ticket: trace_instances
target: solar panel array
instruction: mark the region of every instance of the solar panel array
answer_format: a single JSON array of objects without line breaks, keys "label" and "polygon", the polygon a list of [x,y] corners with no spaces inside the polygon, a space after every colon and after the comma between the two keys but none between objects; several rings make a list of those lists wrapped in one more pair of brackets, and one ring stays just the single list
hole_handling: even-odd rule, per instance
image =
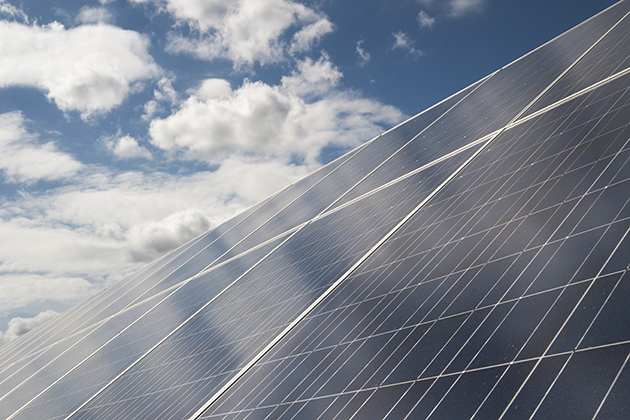
[{"label": "solar panel array", "polygon": [[621,1],[547,44],[378,137],[0,349],[0,419],[283,419],[522,419],[628,418],[630,387],[630,141],[630,1]]}]

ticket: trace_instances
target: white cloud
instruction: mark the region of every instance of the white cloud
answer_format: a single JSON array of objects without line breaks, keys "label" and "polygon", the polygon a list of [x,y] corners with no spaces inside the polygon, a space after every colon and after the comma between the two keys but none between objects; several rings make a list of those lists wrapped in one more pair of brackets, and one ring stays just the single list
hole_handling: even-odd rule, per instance
[{"label": "white cloud", "polygon": [[485,4],[485,0],[451,0],[449,4],[450,8],[450,12],[451,16],[456,17],[461,17],[471,13],[475,13],[481,11]]},{"label": "white cloud", "polygon": [[29,133],[25,127],[25,121],[23,115],[19,112],[0,114],[0,167],[9,182],[31,182],[39,180],[58,180],[70,177],[82,169],[83,165],[68,154],[59,151],[53,142],[40,144],[36,135]]},{"label": "white cloud", "polygon": [[333,30],[333,25],[324,14],[290,0],[133,0],[139,3],[154,2],[179,21],[188,24],[197,35],[188,36],[172,33],[167,49],[169,52],[190,54],[205,60],[224,58],[233,60],[235,68],[252,66],[256,61],[262,65],[283,61],[288,55],[308,50],[317,43],[319,39]]},{"label": "white cloud", "polygon": [[152,221],[139,225],[133,226],[129,231],[128,236],[128,240],[131,245],[130,250],[134,258],[139,261],[143,261],[150,260],[169,251],[207,231],[212,225],[211,221],[207,215],[202,211],[198,209],[187,209],[173,214],[172,214],[161,220],[157,221]]},{"label": "white cloud", "polygon": [[58,315],[58,313],[52,310],[48,310],[38,314],[34,317],[30,318],[15,317],[9,321],[7,329],[5,332],[0,332],[0,341],[9,342],[15,339]]},{"label": "white cloud", "polygon": [[157,84],[157,89],[154,89],[153,94],[153,99],[149,100],[144,106],[144,112],[140,119],[146,121],[150,121],[153,116],[164,110],[162,103],[170,103],[170,105],[176,105],[180,100],[178,94],[172,85],[172,80],[166,77],[162,77]]},{"label": "white cloud", "polygon": [[149,100],[143,107],[144,112],[141,117],[142,120],[146,121],[150,121],[155,115],[163,110],[163,107],[155,100]]},{"label": "white cloud", "polygon": [[161,173],[146,174],[131,172],[115,174],[103,168],[93,168],[74,183],[38,194],[25,194],[0,201],[0,314],[7,314],[19,308],[26,308],[50,301],[65,305],[76,303],[180,245],[199,235],[308,173],[308,168],[273,159],[233,156],[224,160],[217,171],[199,172],[186,176]]},{"label": "white cloud", "polygon": [[142,147],[138,144],[137,140],[130,136],[126,135],[115,140],[110,143],[110,148],[116,158],[121,159],[133,159],[135,158],[152,159],[152,154],[147,149]]},{"label": "white cloud", "polygon": [[54,301],[68,303],[75,303],[87,297],[95,292],[100,288],[83,279],[78,277],[31,274],[13,273],[3,273],[0,283],[0,313],[3,313],[32,304],[47,301]]},{"label": "white cloud", "polygon": [[292,94],[302,97],[314,96],[320,96],[330,92],[333,88],[337,86],[343,75],[331,62],[328,55],[324,53],[321,58],[317,61],[307,58],[305,60],[298,62],[297,71],[293,71],[290,76],[283,76],[281,83],[283,88]]},{"label": "white cloud", "polygon": [[364,66],[369,62],[371,58],[370,54],[365,51],[362,46],[363,42],[363,40],[361,40],[357,42],[356,47],[356,52],[358,56],[358,62],[359,66],[363,67]]},{"label": "white cloud", "polygon": [[[24,276],[46,273],[45,278],[41,276],[42,288],[47,279],[66,279],[74,279],[73,287],[84,291],[84,282],[96,283],[99,288],[121,278],[123,274],[130,272],[268,196],[298,178],[307,174],[309,168],[290,164],[279,159],[233,156],[224,160],[216,171],[198,172],[188,176],[162,173],[145,174],[138,172],[113,173],[102,167],[87,168],[73,183],[37,194],[25,194],[0,202],[0,283],[6,287],[19,288]],[[31,297],[20,288],[23,299],[40,299],[34,291]],[[61,293],[50,295],[52,299],[60,299]],[[5,295],[2,288],[0,296]]]},{"label": "white cloud", "polygon": [[114,19],[112,14],[106,8],[100,7],[98,8],[94,7],[84,6],[80,11],[76,19],[80,23],[84,24],[99,23],[112,23]]},{"label": "white cloud", "polygon": [[308,51],[326,34],[333,32],[333,25],[328,19],[322,18],[302,29],[294,35],[290,50],[292,53]]},{"label": "white cloud", "polygon": [[29,19],[27,15],[25,14],[23,10],[5,2],[4,0],[0,0],[0,15],[4,15],[10,18],[20,20],[27,23]]},{"label": "white cloud", "polygon": [[434,24],[436,19],[430,16],[423,10],[421,10],[418,15],[417,18],[419,24],[421,28],[429,28],[433,27]]},{"label": "white cloud", "polygon": [[173,87],[172,82],[169,78],[163,77],[158,82],[158,89],[154,89],[154,96],[157,100],[167,102],[174,104],[179,101],[179,95]]},{"label": "white cloud", "polygon": [[392,49],[401,49],[407,51],[408,55],[415,59],[425,54],[420,50],[414,47],[414,42],[406,34],[401,31],[398,32],[393,33],[394,41]]},{"label": "white cloud", "polygon": [[25,25],[12,22],[0,21],[0,88],[15,86],[26,86],[41,89],[63,111],[80,111],[83,118],[111,110],[122,102],[130,91],[130,84],[137,81],[152,78],[159,74],[160,70],[146,50],[150,44],[147,38],[135,32],[103,24],[81,26],[69,29],[56,22],[45,26]]},{"label": "white cloud", "polygon": [[203,100],[193,95],[182,104],[181,108],[167,118],[151,121],[150,134],[153,145],[183,159],[217,162],[229,153],[237,152],[281,157],[287,161],[289,156],[300,155],[311,168],[318,166],[317,159],[322,148],[331,144],[343,147],[352,147],[381,132],[383,128],[381,124],[390,125],[400,121],[404,115],[395,108],[364,98],[352,92],[338,92],[335,87],[342,76],[325,55],[317,61],[306,59],[298,63],[298,69],[289,76],[283,78],[280,85],[273,86],[260,82],[245,81],[241,87],[228,94]]},{"label": "white cloud", "polygon": [[194,91],[194,95],[201,100],[206,100],[216,98],[222,96],[231,94],[232,92],[231,86],[229,82],[223,79],[214,78],[210,78],[203,81],[198,88]]}]

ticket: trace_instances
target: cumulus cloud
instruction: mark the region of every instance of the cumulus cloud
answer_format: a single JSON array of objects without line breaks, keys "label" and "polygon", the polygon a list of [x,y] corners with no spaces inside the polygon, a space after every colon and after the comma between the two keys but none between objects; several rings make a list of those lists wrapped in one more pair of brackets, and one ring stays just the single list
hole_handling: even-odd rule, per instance
[{"label": "cumulus cloud", "polygon": [[38,136],[31,133],[26,129],[24,116],[19,112],[0,114],[0,168],[4,173],[8,181],[16,183],[25,182],[32,182],[40,180],[58,180],[70,177],[76,174],[84,166],[70,155],[59,151],[53,142],[42,143],[38,142]]},{"label": "cumulus cloud", "polygon": [[317,61],[307,58],[305,60],[298,62],[297,70],[293,71],[290,76],[284,76],[281,81],[282,87],[292,94],[302,97],[325,95],[337,86],[343,75],[331,62],[327,54],[323,54],[321,58]]},{"label": "cumulus cloud", "polygon": [[300,155],[309,166],[317,165],[317,159],[322,148],[331,144],[343,147],[352,147],[382,131],[384,125],[394,124],[403,118],[403,114],[395,108],[364,98],[353,92],[340,92],[335,89],[342,75],[324,54],[318,61],[306,59],[300,62],[292,75],[283,77],[280,85],[273,86],[260,82],[245,81],[239,88],[223,95],[203,100],[194,95],[187,99],[178,110],[166,118],[153,120],[150,127],[151,141],[153,145],[183,159],[217,162],[230,152],[252,153],[260,155],[285,156]]},{"label": "cumulus cloud", "polygon": [[207,215],[202,211],[198,209],[187,209],[168,216],[162,220],[149,222],[144,224],[134,226],[129,230],[128,239],[132,246],[130,250],[133,258],[139,261],[143,261],[150,260],[169,251],[207,231],[212,225],[211,221]]},{"label": "cumulus cloud", "polygon": [[357,42],[356,47],[356,51],[358,58],[358,65],[362,67],[366,65],[370,60],[371,59],[371,55],[365,51],[363,47],[362,48],[363,40],[361,40]]},{"label": "cumulus cloud", "polygon": [[229,82],[223,79],[214,78],[210,78],[202,81],[198,88],[191,92],[199,99],[202,100],[206,100],[211,99],[225,95],[228,95],[232,93],[231,86]]},{"label": "cumulus cloud", "polygon": [[429,28],[433,27],[434,24],[436,19],[430,16],[423,10],[421,10],[418,15],[417,18],[419,24],[421,28]]},{"label": "cumulus cloud", "polygon": [[161,71],[147,51],[149,44],[148,38],[135,32],[104,24],[86,25],[68,29],[56,22],[43,26],[21,24],[14,22],[0,21],[0,88],[15,86],[33,87],[45,91],[48,99],[52,101],[63,111],[79,111],[83,118],[108,111],[120,104],[130,92],[130,84],[157,76]]},{"label": "cumulus cloud", "polygon": [[5,332],[0,332],[0,341],[9,342],[28,332],[34,328],[42,324],[58,315],[58,313],[52,310],[48,310],[38,314],[34,317],[30,318],[15,317],[9,321],[7,329]]},{"label": "cumulus cloud", "polygon": [[139,3],[156,3],[180,22],[186,23],[192,30],[193,34],[185,36],[178,33],[171,34],[167,50],[173,53],[186,53],[205,60],[212,60],[218,58],[226,58],[233,61],[235,68],[250,66],[257,62],[263,65],[282,61],[289,55],[309,50],[324,36],[333,31],[333,25],[325,15],[301,4],[290,0],[133,0]]},{"label": "cumulus cloud", "polygon": [[121,159],[133,159],[135,158],[152,159],[152,155],[146,148],[142,147],[138,144],[137,140],[130,136],[127,135],[112,141],[108,146],[116,158]]},{"label": "cumulus cloud", "polygon": [[425,54],[420,50],[414,47],[414,42],[410,39],[408,35],[401,31],[398,32],[393,33],[394,41],[392,48],[394,50],[399,49],[407,51],[408,55],[415,59]]}]

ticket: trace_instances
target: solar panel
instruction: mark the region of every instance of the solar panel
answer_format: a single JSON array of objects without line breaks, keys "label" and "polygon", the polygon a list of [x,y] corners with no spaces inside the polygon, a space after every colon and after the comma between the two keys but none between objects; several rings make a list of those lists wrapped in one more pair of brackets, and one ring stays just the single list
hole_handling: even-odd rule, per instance
[{"label": "solar panel", "polygon": [[26,335],[0,349],[0,417],[7,419],[403,419],[624,418],[630,408],[625,397],[630,390],[630,275],[630,68],[627,60],[630,2],[622,1],[552,41],[315,172]]}]

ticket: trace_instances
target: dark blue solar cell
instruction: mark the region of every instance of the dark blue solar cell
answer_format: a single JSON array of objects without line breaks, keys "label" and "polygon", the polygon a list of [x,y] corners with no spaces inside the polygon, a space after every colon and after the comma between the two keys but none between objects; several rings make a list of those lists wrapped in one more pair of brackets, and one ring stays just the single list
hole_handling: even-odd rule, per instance
[{"label": "dark blue solar cell", "polygon": [[565,365],[570,355],[560,355],[554,357],[544,358],[536,365],[533,371],[517,394],[506,408],[502,414],[504,418],[523,420],[528,419],[533,414],[558,375]]},{"label": "dark blue solar cell", "polygon": [[387,378],[384,384],[390,384],[412,380],[418,378],[435,357],[442,349],[456,332],[461,325],[468,317],[468,315],[459,315],[434,322],[422,338],[405,356],[397,367]]},{"label": "dark blue solar cell", "polygon": [[472,418],[486,397],[506,370],[507,366],[503,366],[472,372],[468,372],[461,375],[436,408],[431,414],[429,419],[463,418]]},{"label": "dark blue solar cell", "polygon": [[442,377],[435,380],[424,380],[432,382],[428,390],[417,403],[417,404],[409,415],[409,418],[425,419],[429,417],[429,416],[441,401],[443,397],[453,385],[458,377],[454,375],[452,376]]},{"label": "dark blue solar cell", "polygon": [[478,355],[471,364],[471,368],[479,368],[513,361],[522,347],[530,337],[548,310],[555,301],[559,294],[556,290],[546,293],[524,298],[518,301],[512,310],[483,347]]},{"label": "dark blue solar cell", "polygon": [[534,415],[533,419],[573,419],[581,417],[592,418],[596,412],[630,352],[630,345],[626,344],[579,352],[573,355]]},{"label": "dark blue solar cell", "polygon": [[582,338],[584,334],[594,319],[621,277],[621,273],[596,279],[589,287],[586,293],[580,302],[575,307],[570,317],[562,328],[548,351],[550,354],[566,352],[574,350]]},{"label": "dark blue solar cell", "polygon": [[536,363],[535,361],[524,362],[511,364],[495,386],[494,388],[472,418],[477,420],[486,419],[498,419],[519,390],[521,386],[526,379]]},{"label": "dark blue solar cell", "polygon": [[540,357],[546,354],[548,348],[563,326],[568,318],[572,313],[577,304],[583,296],[590,284],[585,282],[568,287],[562,291],[558,299],[554,302],[552,307],[546,314],[517,356],[517,360],[522,360]]},{"label": "dark blue solar cell", "polygon": [[380,420],[385,418],[386,416],[396,404],[404,393],[411,387],[411,383],[406,384],[382,387],[378,388],[355,414],[356,418],[368,420]]},{"label": "dark blue solar cell", "polygon": [[595,418],[601,420],[611,420],[615,419],[626,418],[630,411],[627,402],[627,397],[630,392],[630,365],[626,360],[624,368],[619,374],[612,386],[610,391],[603,402]]},{"label": "dark blue solar cell", "polygon": [[630,277],[626,274],[616,286],[614,290],[606,302],[595,320],[588,330],[582,342],[580,343],[579,348],[585,348],[630,340],[630,317],[627,316],[630,311]]},{"label": "dark blue solar cell", "polygon": [[473,312],[460,327],[457,331],[443,347],[423,372],[419,378],[427,378],[441,375],[449,364],[454,358],[489,315],[491,308],[485,308]]}]

